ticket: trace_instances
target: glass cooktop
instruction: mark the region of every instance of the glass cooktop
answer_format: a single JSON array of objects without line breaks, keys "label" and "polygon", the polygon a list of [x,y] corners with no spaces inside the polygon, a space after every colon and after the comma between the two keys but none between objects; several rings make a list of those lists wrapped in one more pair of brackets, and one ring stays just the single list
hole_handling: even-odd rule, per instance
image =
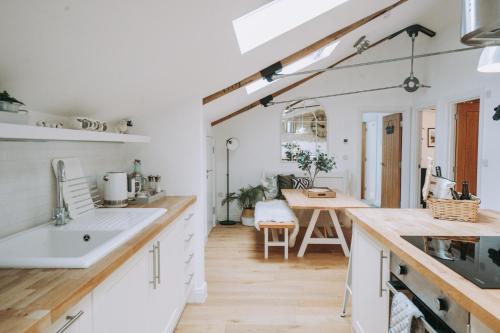
[{"label": "glass cooktop", "polygon": [[401,236],[407,241],[476,285],[484,289],[500,289],[500,236],[463,237],[429,236]]}]

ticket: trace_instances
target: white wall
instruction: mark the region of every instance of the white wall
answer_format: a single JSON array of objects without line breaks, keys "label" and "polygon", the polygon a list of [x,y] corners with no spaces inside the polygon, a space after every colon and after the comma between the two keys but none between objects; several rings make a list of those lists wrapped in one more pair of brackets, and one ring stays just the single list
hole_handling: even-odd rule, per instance
[{"label": "white wall", "polygon": [[52,210],[55,205],[55,178],[51,165],[51,160],[60,157],[77,157],[81,160],[84,173],[89,176],[96,176],[100,179],[106,171],[129,171],[132,167],[132,162],[136,155],[129,150],[133,147],[132,151],[136,151],[140,149],[138,144],[98,143],[52,142],[5,142],[0,142],[0,237],[8,235],[50,221],[52,214]]},{"label": "white wall", "polygon": [[[413,94],[397,90],[354,95],[320,100],[328,115],[328,151],[335,156],[340,170],[349,170],[352,176],[350,187],[352,193],[359,196],[361,129],[361,115],[365,112],[382,112],[386,113],[403,112],[403,159],[402,182],[402,207],[418,206],[418,170],[421,129],[419,128],[418,111],[431,107],[436,107],[436,159],[446,177],[451,174],[453,151],[451,147],[452,138],[451,113],[453,103],[472,98],[481,97],[481,119],[478,188],[484,208],[500,209],[499,190],[500,180],[495,171],[500,170],[500,159],[497,144],[500,140],[500,122],[492,121],[493,108],[500,103],[500,74],[481,74],[476,71],[480,50],[416,60],[414,73],[423,83],[431,85],[431,89],[422,89]],[[225,192],[225,151],[222,144],[226,138],[234,136],[240,139],[241,145],[239,150],[231,154],[231,192],[246,184],[258,184],[262,169],[279,170],[294,170],[295,166],[279,161],[280,105],[266,108],[258,107],[220,124],[213,129],[217,144],[217,165],[219,201]],[[408,63],[402,62],[326,73],[280,97],[276,100],[290,99],[295,97],[312,96],[378,87],[400,83],[408,74]],[[417,41],[417,53],[446,50],[465,47],[459,41],[458,28],[451,26],[445,31],[441,32],[433,39],[421,36]],[[382,47],[374,49],[352,62],[396,57],[407,51],[408,40],[401,36]],[[234,209],[232,218],[238,218],[239,212]],[[219,206],[219,217],[225,211]],[[342,143],[344,138],[350,141],[346,144]]]},{"label": "white wall", "polygon": [[[430,58],[426,60],[425,73],[422,77],[423,81],[432,85],[431,89],[422,90],[414,95],[414,109],[418,111],[431,106],[436,106],[436,163],[442,167],[444,176],[453,177],[452,172],[454,149],[454,131],[452,123],[452,113],[455,103],[479,97],[481,101],[480,108],[480,116],[478,178],[478,193],[482,201],[481,207],[500,210],[499,190],[500,186],[500,179],[497,174],[500,169],[500,156],[498,152],[498,142],[500,142],[500,122],[492,120],[493,110],[500,102],[500,73],[487,74],[479,73],[476,69],[481,51],[476,50],[452,55],[448,55]],[[447,30],[428,42],[427,49],[431,51],[460,48],[464,47],[459,41],[458,29],[451,27]],[[414,203],[417,199],[418,191],[414,191]],[[415,161],[413,173],[417,174],[416,167],[418,163]],[[414,116],[418,116],[416,111]]]},{"label": "white wall", "polygon": [[195,96],[188,99],[183,99],[168,105],[165,109],[145,113],[134,121],[134,131],[151,135],[153,140],[150,144],[142,146],[137,152],[138,156],[143,160],[143,171],[146,175],[150,173],[162,175],[164,186],[168,195],[197,195],[196,209],[197,225],[195,240],[197,251],[195,258],[196,273],[195,278],[195,290],[190,298],[190,302],[203,302],[206,296],[206,285],[204,271],[204,236],[206,232],[206,176],[205,129],[200,96]]},{"label": "white wall", "polygon": [[428,158],[435,160],[435,147],[428,147],[428,128],[434,128],[435,130],[436,124],[436,110],[430,109],[421,111],[421,153],[420,164],[422,167],[426,167],[428,163]]},{"label": "white wall", "polygon": [[[236,137],[240,139],[240,148],[231,154],[231,192],[247,184],[258,185],[263,170],[281,171],[297,171],[295,163],[284,162],[280,161],[280,115],[285,105],[277,105],[266,108],[260,106],[218,125],[212,129],[216,139],[218,208],[218,215],[221,220],[225,214],[225,209],[219,205],[225,194],[225,178],[226,162],[224,142],[227,137]],[[361,132],[362,114],[366,112],[391,113],[398,112],[409,112],[411,101],[410,95],[401,90],[391,90],[382,92],[361,94],[320,100],[327,114],[328,126],[328,152],[336,157],[338,170],[349,170],[351,177],[349,188],[350,192],[359,197],[360,193],[361,151]],[[346,70],[326,73],[280,97],[275,100],[284,100],[300,96],[314,96],[398,84],[408,75],[408,66],[405,62],[388,65],[373,66],[355,70]],[[394,56],[407,51],[408,41],[402,37],[391,42],[398,48],[397,52],[386,48],[374,49],[355,61]],[[239,211],[233,208],[231,219],[239,219]],[[408,174],[403,174],[403,184],[408,187]],[[408,150],[403,158],[409,159]],[[344,143],[343,139],[348,139],[348,143]],[[411,121],[408,116],[404,121]],[[409,135],[404,140],[409,140]]]}]

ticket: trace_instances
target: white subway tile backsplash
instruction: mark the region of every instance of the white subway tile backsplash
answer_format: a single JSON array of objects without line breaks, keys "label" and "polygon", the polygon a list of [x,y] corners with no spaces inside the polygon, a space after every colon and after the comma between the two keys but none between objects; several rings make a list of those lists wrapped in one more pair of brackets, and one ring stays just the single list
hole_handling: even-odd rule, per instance
[{"label": "white subway tile backsplash", "polygon": [[2,141],[0,145],[0,237],[8,235],[49,221],[55,204],[55,179],[51,165],[52,159],[60,157],[76,157],[80,158],[84,172],[88,176],[96,176],[99,181],[106,171],[130,171],[134,157],[128,145],[116,143],[45,142],[8,142]]}]

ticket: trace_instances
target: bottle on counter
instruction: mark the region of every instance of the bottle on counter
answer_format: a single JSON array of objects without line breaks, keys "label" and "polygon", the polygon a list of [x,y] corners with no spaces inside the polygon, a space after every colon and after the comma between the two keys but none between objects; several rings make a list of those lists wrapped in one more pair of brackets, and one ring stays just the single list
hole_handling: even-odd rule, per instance
[{"label": "bottle on counter", "polygon": [[469,190],[469,186],[468,181],[463,181],[462,184],[462,186],[460,200],[471,200],[471,196]]},{"label": "bottle on counter", "polygon": [[134,180],[135,188],[135,192],[136,194],[140,192],[143,188],[144,178],[141,171],[141,161],[137,159],[135,160],[134,161],[134,168],[132,173],[132,177]]}]

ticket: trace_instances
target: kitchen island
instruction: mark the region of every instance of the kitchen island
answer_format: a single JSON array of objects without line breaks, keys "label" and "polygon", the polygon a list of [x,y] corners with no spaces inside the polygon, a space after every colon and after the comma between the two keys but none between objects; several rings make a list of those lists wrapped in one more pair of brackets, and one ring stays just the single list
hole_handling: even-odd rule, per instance
[{"label": "kitchen island", "polygon": [[[349,209],[345,212],[354,224],[354,228],[374,245],[374,261],[378,260],[380,252],[380,267],[377,261],[372,268],[381,270],[374,275],[376,287],[380,289],[380,300],[374,299],[382,307],[386,307],[386,314],[388,317],[388,292],[383,283],[389,280],[389,269],[390,265],[385,262],[395,255],[448,297],[465,309],[471,314],[471,322],[476,321],[476,327],[487,326],[486,330],[472,328],[472,332],[500,331],[500,289],[482,289],[405,240],[402,236],[500,236],[500,212],[481,210],[478,223],[439,220],[433,219],[429,210],[417,209],[364,209]],[[365,286],[360,287],[362,291],[356,290],[356,279],[362,279],[355,274],[369,273],[366,267],[356,270],[356,254],[353,252],[353,326],[356,331],[356,318],[363,309],[357,310],[356,292],[361,293],[367,290]],[[369,318],[366,322],[371,324],[381,320],[388,321],[384,318]],[[365,257],[363,266],[368,265],[369,258]],[[369,281],[369,276],[364,275],[363,281]],[[369,326],[360,322],[360,326]],[[384,323],[381,327],[386,327],[388,323]],[[376,304],[371,304],[373,310]],[[355,241],[352,248],[356,248]],[[370,332],[369,328],[364,332]]]}]

